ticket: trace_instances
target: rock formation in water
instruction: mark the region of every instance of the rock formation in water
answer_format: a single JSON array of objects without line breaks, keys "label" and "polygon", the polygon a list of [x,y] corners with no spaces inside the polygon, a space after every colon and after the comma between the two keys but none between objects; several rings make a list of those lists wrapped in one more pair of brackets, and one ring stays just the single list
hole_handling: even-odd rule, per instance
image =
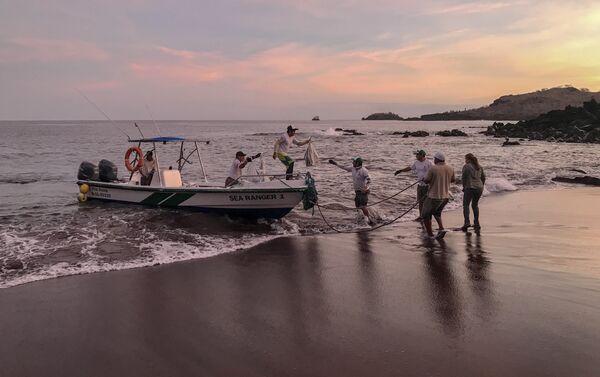
[{"label": "rock formation in water", "polygon": [[593,99],[588,102],[586,102],[580,107],[567,106],[564,110],[559,110],[551,111],[534,119],[515,123],[507,123],[495,122],[481,133],[491,136],[500,137],[527,138],[531,140],[542,140],[554,142],[593,143],[600,143],[600,104]]},{"label": "rock formation in water", "polygon": [[370,115],[366,117],[363,117],[362,120],[402,120],[404,119],[397,114],[390,112],[387,113],[375,113]]},{"label": "rock formation in water", "polygon": [[401,135],[404,137],[402,138],[415,137],[424,137],[429,136],[429,133],[425,131],[420,130],[418,131],[403,131],[405,132],[400,131],[396,131],[391,135]]},{"label": "rock formation in water", "polygon": [[558,177],[552,178],[552,180],[557,182],[572,183],[589,185],[596,186],[600,186],[600,178],[590,176],[576,177],[570,178],[572,177],[562,177]]},{"label": "rock formation in water", "polygon": [[440,131],[436,132],[435,135],[445,137],[451,137],[464,136],[468,136],[466,133],[458,129],[453,129],[449,131],[448,130]]}]

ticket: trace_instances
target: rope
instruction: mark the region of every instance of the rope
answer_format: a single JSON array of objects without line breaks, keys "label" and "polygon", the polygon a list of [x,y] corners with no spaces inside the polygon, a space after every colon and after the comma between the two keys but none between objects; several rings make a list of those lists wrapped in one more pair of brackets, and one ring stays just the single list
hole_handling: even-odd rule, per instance
[{"label": "rope", "polygon": [[418,180],[410,185],[399,191],[393,195],[371,204],[369,204],[366,206],[364,207],[370,207],[381,203],[393,198],[403,192],[407,190],[418,183],[420,182]]},{"label": "rope", "polygon": [[[417,181],[406,187],[392,195],[376,202],[366,205],[365,208],[371,207],[377,205],[393,198],[419,183],[419,181]],[[339,210],[343,211],[350,210],[355,210],[355,208],[346,207],[339,209],[330,208],[326,208],[326,206],[328,206],[338,204],[342,206],[343,206],[343,204],[337,203],[328,203],[323,205],[326,209],[335,210]],[[348,200],[352,200],[347,198],[346,198]]]},{"label": "rope", "polygon": [[327,226],[333,230],[338,233],[364,233],[373,231],[388,225],[392,224],[398,220],[403,217],[416,207],[418,206],[419,202],[418,200],[414,204],[401,214],[392,220],[378,225],[378,226],[367,229],[348,231],[340,230],[336,228],[328,222],[321,210],[321,206],[317,203],[315,203],[318,209],[320,214]]}]

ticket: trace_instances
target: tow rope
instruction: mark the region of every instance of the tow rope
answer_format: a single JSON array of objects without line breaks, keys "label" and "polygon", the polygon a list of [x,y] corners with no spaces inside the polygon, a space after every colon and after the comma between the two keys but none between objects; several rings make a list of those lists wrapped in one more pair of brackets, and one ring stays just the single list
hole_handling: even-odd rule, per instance
[{"label": "tow rope", "polygon": [[[398,216],[390,221],[385,222],[373,227],[367,229],[351,230],[342,230],[338,229],[331,224],[324,215],[318,200],[315,195],[315,200],[311,202],[312,205],[317,207],[320,215],[327,226],[331,229],[338,233],[361,233],[370,232],[386,226],[390,225],[394,223],[406,215],[415,208],[419,205],[419,201],[416,202]],[[407,190],[418,183],[418,180],[410,185],[404,188],[393,195],[383,199],[379,201],[366,206],[365,207],[370,207],[382,203],[395,197],[401,193]],[[314,179],[311,178],[312,182],[314,189]],[[360,208],[356,208],[352,210],[357,210]],[[306,201],[305,204],[306,207]]]}]

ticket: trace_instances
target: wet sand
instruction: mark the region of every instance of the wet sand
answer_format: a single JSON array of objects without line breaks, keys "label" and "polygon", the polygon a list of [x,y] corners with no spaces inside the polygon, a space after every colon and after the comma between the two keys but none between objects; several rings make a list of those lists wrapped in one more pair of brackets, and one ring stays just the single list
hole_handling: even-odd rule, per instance
[{"label": "wet sand", "polygon": [[[600,189],[578,188],[558,191],[512,193],[482,200],[482,234],[449,233],[443,242],[421,240],[417,223],[406,224],[399,229],[363,234],[281,238],[242,252],[163,266],[61,278],[0,290],[0,376],[598,376],[600,369]],[[445,213],[447,227],[461,225],[460,212]]]}]

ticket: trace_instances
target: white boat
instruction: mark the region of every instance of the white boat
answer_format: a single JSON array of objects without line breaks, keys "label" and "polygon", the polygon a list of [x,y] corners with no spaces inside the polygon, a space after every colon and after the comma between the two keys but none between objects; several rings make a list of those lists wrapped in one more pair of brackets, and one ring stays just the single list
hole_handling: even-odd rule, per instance
[{"label": "white boat", "polygon": [[[142,159],[144,155],[140,155],[142,145],[149,146],[154,153],[155,167],[156,173],[152,177],[149,185],[141,185],[142,177],[139,171],[132,172],[129,179],[118,181],[98,178],[84,179],[79,175],[77,183],[80,188],[79,201],[96,200],[136,204],[152,206],[184,208],[204,212],[210,212],[242,217],[259,218],[280,218],[286,215],[300,202],[307,191],[315,188],[310,174],[293,176],[295,179],[285,180],[285,175],[268,175],[262,174],[243,176],[233,185],[225,187],[224,183],[208,182],[200,155],[198,143],[209,143],[201,140],[172,137],[157,137],[127,140],[132,143],[137,143],[136,159]],[[177,169],[161,169],[156,146],[164,143],[181,143],[180,154],[177,164]],[[192,184],[182,180],[181,172],[194,153],[198,159],[204,182]],[[193,149],[190,153],[184,149],[184,143],[192,144]]]}]

